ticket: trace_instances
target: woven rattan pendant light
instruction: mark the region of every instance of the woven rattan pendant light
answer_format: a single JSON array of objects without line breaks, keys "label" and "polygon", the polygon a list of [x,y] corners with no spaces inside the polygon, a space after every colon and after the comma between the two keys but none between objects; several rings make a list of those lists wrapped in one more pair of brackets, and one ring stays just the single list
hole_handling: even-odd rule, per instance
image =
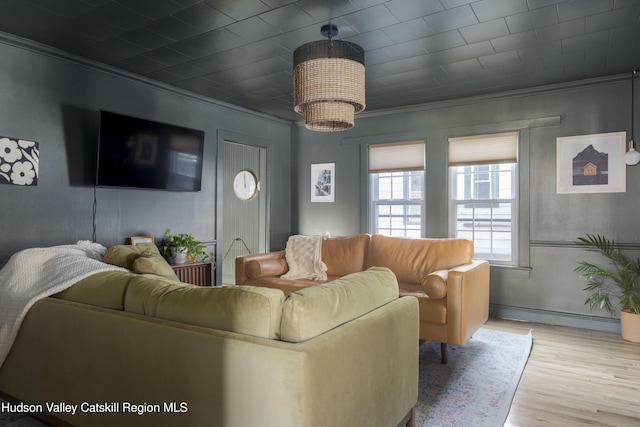
[{"label": "woven rattan pendant light", "polygon": [[354,127],[354,114],[365,109],[365,81],[364,50],[356,44],[332,39],[339,33],[336,25],[328,24],[321,27],[321,34],[329,39],[306,43],[294,51],[294,111],[305,116],[305,125],[309,130],[330,132],[345,130]]}]

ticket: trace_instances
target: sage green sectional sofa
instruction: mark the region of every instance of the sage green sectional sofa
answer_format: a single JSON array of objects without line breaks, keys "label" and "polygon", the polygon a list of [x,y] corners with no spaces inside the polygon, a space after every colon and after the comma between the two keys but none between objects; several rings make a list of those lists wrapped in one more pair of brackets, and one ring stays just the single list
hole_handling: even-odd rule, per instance
[{"label": "sage green sectional sofa", "polygon": [[57,409],[50,413],[56,422],[80,426],[157,426],[314,427],[393,426],[409,422],[417,399],[419,306],[415,298],[399,298],[396,278],[388,269],[376,268],[286,295],[281,290],[253,286],[197,287],[156,275],[117,271],[96,273],[55,296],[42,299],[32,306],[0,371],[0,393],[13,399],[46,408],[47,402],[77,405],[75,414]]}]

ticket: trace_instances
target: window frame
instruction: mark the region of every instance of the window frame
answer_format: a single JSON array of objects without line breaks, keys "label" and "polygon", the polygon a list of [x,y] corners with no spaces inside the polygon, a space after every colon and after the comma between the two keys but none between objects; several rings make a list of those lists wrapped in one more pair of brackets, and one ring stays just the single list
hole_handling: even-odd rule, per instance
[{"label": "window frame", "polygon": [[[368,231],[373,234],[380,234],[392,236],[400,236],[397,234],[393,234],[393,230],[403,230],[403,237],[424,237],[425,219],[424,199],[425,193],[425,170],[409,170],[407,171],[379,172],[369,173],[369,206],[370,218]],[[376,198],[379,194],[379,183],[380,175],[385,175],[390,174],[393,180],[395,174],[402,174],[403,181],[403,198],[398,198],[382,199]],[[392,210],[394,206],[404,206],[402,217],[404,218],[404,229],[393,228],[393,222],[390,218],[390,225],[388,230],[391,234],[382,233],[378,227],[379,209],[382,206],[390,206],[389,218],[394,216]],[[416,206],[420,209],[420,216],[418,229],[407,228],[411,215],[407,213],[407,207]],[[419,178],[421,183],[420,194],[418,198],[411,198],[409,193],[411,192],[412,180],[415,174],[419,174]],[[407,231],[417,230],[417,235],[408,235]]]},{"label": "window frame", "polygon": [[[520,202],[523,179],[528,183],[528,170],[525,166],[525,177],[521,177],[521,140],[523,136],[522,130],[510,130],[503,128],[496,133],[486,132],[470,132],[465,135],[447,137],[449,158],[447,163],[449,184],[447,190],[448,210],[448,227],[450,236],[458,236],[458,206],[471,203],[474,207],[481,203],[491,203],[489,233],[489,255],[477,253],[479,257],[486,259],[493,265],[500,265],[512,267],[518,267],[523,259],[529,259],[528,251],[524,251],[521,238],[529,239],[528,233],[522,233],[520,218]],[[489,188],[491,193],[490,198],[479,199],[475,193],[467,199],[466,194],[463,195],[464,199],[456,200],[457,168],[472,167],[472,177],[477,176],[476,168],[486,165],[500,165],[509,163],[511,172],[510,182],[511,194],[509,198],[505,198],[497,192],[500,175],[497,171],[501,166],[489,167],[496,174],[489,178],[492,182]],[[506,260],[500,257],[495,258],[494,243],[498,241],[493,224],[495,203],[510,203],[511,221],[510,260]],[[475,227],[470,234],[476,248],[476,232]],[[476,188],[477,179],[470,184],[471,192]],[[528,142],[528,134],[523,135]]]},{"label": "window frame", "polygon": [[[512,190],[510,198],[494,197],[497,191],[493,191],[499,183],[490,178],[489,183],[491,190],[491,197],[485,198],[471,197],[458,199],[454,197],[457,187],[458,168],[475,168],[484,166],[497,167],[497,170],[489,170],[487,174],[498,176],[500,163],[457,166],[449,166],[449,191],[448,195],[449,203],[449,232],[451,236],[457,237],[458,211],[458,205],[474,205],[473,210],[477,204],[491,205],[510,204],[510,235],[510,259],[506,260],[480,254],[480,258],[489,260],[490,264],[512,266],[518,266],[520,258],[519,243],[520,243],[519,222],[519,164],[515,163],[501,163],[510,165],[510,185]],[[490,236],[490,255],[495,253],[493,249],[494,245],[494,229],[490,225],[489,230]],[[474,222],[474,229],[471,231],[475,249],[475,219]],[[475,171],[462,172],[471,176],[478,175]],[[475,187],[476,180],[470,187]]]},{"label": "window frame", "polygon": [[[369,141],[367,145],[366,156],[366,181],[368,185],[368,191],[362,195],[366,200],[368,221],[366,223],[366,232],[398,236],[423,237],[425,232],[426,213],[425,202],[426,187],[425,183],[426,171],[426,141],[423,137],[411,138],[404,138],[379,140],[375,142]],[[389,198],[380,199],[380,176],[388,173],[389,185]],[[389,227],[385,229],[379,229],[380,208],[388,205]],[[402,205],[402,228],[394,229],[393,218],[394,208]],[[397,179],[400,174],[402,178],[402,198],[394,197],[393,191],[394,187],[393,180]],[[411,191],[416,174],[419,174],[420,194],[411,198]],[[411,225],[411,218],[416,216],[410,211],[413,206],[419,210],[419,223],[417,227]],[[393,174],[398,175],[394,179]]]}]

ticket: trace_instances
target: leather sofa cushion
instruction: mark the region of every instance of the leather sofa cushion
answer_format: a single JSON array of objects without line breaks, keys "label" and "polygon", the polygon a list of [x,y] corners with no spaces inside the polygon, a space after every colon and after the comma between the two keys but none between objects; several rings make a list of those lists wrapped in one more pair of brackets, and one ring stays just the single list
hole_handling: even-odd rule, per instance
[{"label": "leather sofa cushion", "polygon": [[246,272],[247,276],[252,279],[257,279],[263,277],[276,277],[286,273],[288,269],[287,263],[285,259],[265,259],[263,260],[252,260],[247,263]]},{"label": "leather sofa cushion", "polygon": [[417,285],[412,283],[399,282],[399,293],[401,297],[412,296],[417,298],[419,303],[420,320],[421,324],[428,323],[438,325],[447,325],[447,299],[434,299],[429,297],[423,290],[421,285]]},{"label": "leather sofa cushion", "polygon": [[283,305],[282,311],[281,340],[291,342],[300,342],[308,340],[365,314],[385,304],[398,298],[398,284],[394,274],[387,268],[372,268],[365,271],[348,275],[331,282],[308,287],[304,289],[289,294]]},{"label": "leather sofa cushion", "polygon": [[341,277],[335,276],[328,276],[327,281],[316,281],[309,279],[299,279],[294,281],[290,280],[282,279],[278,277],[263,277],[259,279],[248,279],[243,285],[261,286],[280,289],[284,292],[285,296],[293,292],[312,286],[333,281]]},{"label": "leather sofa cushion", "polygon": [[470,240],[459,238],[451,238],[447,239],[431,239],[431,245],[429,254],[431,258],[431,271],[442,270],[447,270],[459,266],[472,263],[474,254],[474,245]]},{"label": "leather sofa cushion", "polygon": [[363,234],[354,236],[330,238],[322,241],[322,260],[327,267],[327,276],[343,276],[365,270],[365,265],[370,238],[369,234]]},{"label": "leather sofa cushion", "polygon": [[429,274],[423,279],[422,284],[423,289],[428,296],[433,299],[440,299],[444,298],[447,294],[447,286],[448,270],[440,270]]},{"label": "leather sofa cushion", "polygon": [[167,281],[161,283],[158,278],[153,279],[148,276],[138,276],[128,287],[125,300],[126,311],[178,322],[270,339],[278,339],[280,335],[280,326],[282,306],[285,297],[282,290],[262,287],[243,286],[201,287]]},{"label": "leather sofa cushion", "polygon": [[396,274],[398,282],[407,282],[421,284],[424,277],[430,273],[439,270],[447,269],[472,262],[473,257],[473,243],[465,239],[427,239],[392,237],[377,235],[372,235],[368,254],[367,267],[380,266],[389,268]]}]

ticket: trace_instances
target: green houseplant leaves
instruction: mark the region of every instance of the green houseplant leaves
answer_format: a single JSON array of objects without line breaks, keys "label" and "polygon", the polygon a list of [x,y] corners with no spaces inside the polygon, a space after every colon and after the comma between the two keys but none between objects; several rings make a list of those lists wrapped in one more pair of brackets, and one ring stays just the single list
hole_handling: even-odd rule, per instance
[{"label": "green houseplant leaves", "polygon": [[609,264],[604,268],[583,260],[574,270],[585,280],[586,285],[584,289],[590,292],[585,304],[589,305],[591,309],[597,308],[607,310],[608,314],[615,315],[614,302],[618,304],[620,308],[628,310],[634,314],[640,314],[640,259],[633,259],[622,253],[619,245],[603,236],[587,234],[586,237],[581,237],[577,240],[579,245],[585,247],[586,250],[599,253],[609,259]]},{"label": "green houseplant leaves", "polygon": [[167,229],[163,235],[164,238],[163,253],[166,257],[170,256],[170,252],[172,248],[187,248],[187,262],[210,262],[215,263],[215,256],[213,252],[206,253],[206,245],[200,241],[196,240],[191,234],[171,234],[171,230]]}]

